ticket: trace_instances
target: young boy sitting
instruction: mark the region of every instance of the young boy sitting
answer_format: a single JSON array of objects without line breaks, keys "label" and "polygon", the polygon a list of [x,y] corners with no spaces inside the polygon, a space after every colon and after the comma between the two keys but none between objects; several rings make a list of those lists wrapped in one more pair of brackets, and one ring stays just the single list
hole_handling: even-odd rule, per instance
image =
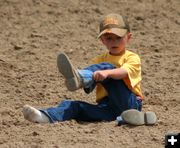
[{"label": "young boy sitting", "polygon": [[66,86],[70,91],[74,91],[78,89],[83,88],[86,93],[90,93],[92,91],[96,88],[96,105],[91,104],[81,101],[63,100],[58,106],[45,109],[38,110],[26,104],[23,109],[24,118],[32,122],[43,123],[52,123],[58,121],[62,121],[69,120],[73,119],[83,121],[113,121],[119,116],[123,122],[135,125],[141,125],[145,124],[150,125],[156,123],[156,117],[155,113],[151,112],[147,112],[145,113],[141,112],[142,104],[143,97],[141,89],[141,64],[140,59],[138,55],[126,49],[126,45],[131,38],[132,34],[131,34],[129,25],[125,18],[120,15],[116,14],[109,14],[103,18],[100,24],[100,32],[98,37],[106,47],[108,50],[101,55],[96,57],[92,60],[93,64],[81,70],[79,69],[75,69],[68,57],[63,53],[60,54],[57,59],[57,64],[59,71],[64,77]]}]

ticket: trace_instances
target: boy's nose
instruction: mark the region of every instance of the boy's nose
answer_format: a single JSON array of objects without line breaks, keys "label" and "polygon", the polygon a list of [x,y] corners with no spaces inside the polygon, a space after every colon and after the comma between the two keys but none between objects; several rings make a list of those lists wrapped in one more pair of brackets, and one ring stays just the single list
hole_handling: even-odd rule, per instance
[{"label": "boy's nose", "polygon": [[114,40],[113,39],[111,43],[115,45],[115,46],[119,44],[119,40],[115,39]]}]

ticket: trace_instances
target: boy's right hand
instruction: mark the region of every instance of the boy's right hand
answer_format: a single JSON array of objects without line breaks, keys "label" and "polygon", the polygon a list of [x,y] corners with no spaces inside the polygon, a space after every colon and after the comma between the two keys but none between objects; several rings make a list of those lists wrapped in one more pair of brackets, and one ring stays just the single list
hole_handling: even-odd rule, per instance
[{"label": "boy's right hand", "polygon": [[95,81],[101,81],[105,80],[108,76],[109,74],[109,70],[98,70],[100,71],[96,71],[93,73],[93,77]]}]

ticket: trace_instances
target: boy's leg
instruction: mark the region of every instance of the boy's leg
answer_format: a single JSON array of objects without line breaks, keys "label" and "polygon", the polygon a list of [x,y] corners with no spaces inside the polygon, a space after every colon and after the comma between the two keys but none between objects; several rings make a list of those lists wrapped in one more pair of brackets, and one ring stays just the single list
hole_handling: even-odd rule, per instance
[{"label": "boy's leg", "polygon": [[[117,115],[121,115],[122,116],[118,116],[117,119],[118,123],[126,123],[134,125],[141,125],[145,124],[148,125],[152,125],[156,123],[157,119],[156,115],[154,112],[150,111],[143,113],[144,112],[140,112],[142,107],[142,101],[129,90],[125,84],[123,80],[119,80],[107,79],[101,83],[104,86],[108,93],[109,100],[110,105],[114,110]],[[86,68],[88,70],[94,71],[99,70],[111,69],[115,68],[114,66],[108,63],[102,63],[98,64],[92,65]]]},{"label": "boy's leg", "polygon": [[[152,125],[156,123],[157,119],[156,115],[155,113],[151,111],[143,113],[144,112],[140,112],[142,107],[141,99],[140,101],[127,87],[124,83],[123,80],[116,80],[110,79],[108,80],[103,81],[102,85],[104,86],[108,93],[109,100],[110,105],[114,110],[114,111],[118,117],[117,118],[118,123],[126,123],[134,125],[141,125],[145,124],[148,125]],[[120,116],[117,115],[122,115]]]},{"label": "boy's leg", "polygon": [[[125,84],[123,80],[122,80],[107,79],[102,82],[100,82],[106,90],[108,93],[109,103],[110,105],[114,110],[117,115],[119,115],[124,111],[128,109],[136,109],[140,111],[141,111],[142,105],[142,103],[140,99],[138,99],[136,95],[130,90],[129,89]],[[84,70],[88,70],[94,72],[98,70],[102,70],[111,69],[117,68],[115,66],[106,62],[102,62],[104,63],[96,64],[92,65],[84,69]],[[85,74],[83,72],[83,70],[81,70],[80,73],[83,77]],[[94,84],[95,84],[94,80],[93,83]]]},{"label": "boy's leg", "polygon": [[123,80],[106,79],[101,83],[108,93],[109,100],[110,105],[113,109],[117,116],[119,115],[124,111],[130,109],[136,109],[140,111],[142,106],[141,100],[137,99],[137,96],[131,91],[128,88],[125,84]]},{"label": "boy's leg", "polygon": [[76,101],[64,100],[66,101],[62,101],[57,107],[55,107],[39,110],[48,116],[51,123],[58,121],[62,121],[74,119],[82,121],[100,121],[104,120],[107,121],[111,121],[116,119],[116,117],[114,113],[108,105],[107,100],[105,100],[105,102],[100,103],[96,105],[95,105],[80,101]]},{"label": "boy's leg", "polygon": [[115,66],[111,64],[106,62],[101,62],[103,63],[95,64],[94,64],[85,68],[82,70],[78,70],[79,73],[81,78],[82,78],[84,86],[84,88],[83,86],[85,92],[88,93],[92,92],[93,91],[95,87],[97,82],[94,81],[93,77],[93,73],[96,71],[101,70],[114,69],[115,67]]},{"label": "boy's leg", "polygon": [[[57,60],[57,66],[59,70],[59,71],[65,78],[65,83],[68,90],[73,91],[83,87],[87,93],[88,93],[93,90],[95,86],[96,85],[94,80],[93,79],[93,72],[97,71],[98,70],[112,69],[116,67],[108,63],[104,62],[105,63],[95,64],[83,69],[84,70],[76,70],[70,61],[66,54],[62,53],[58,55]],[[90,91],[89,90],[90,87]]]}]

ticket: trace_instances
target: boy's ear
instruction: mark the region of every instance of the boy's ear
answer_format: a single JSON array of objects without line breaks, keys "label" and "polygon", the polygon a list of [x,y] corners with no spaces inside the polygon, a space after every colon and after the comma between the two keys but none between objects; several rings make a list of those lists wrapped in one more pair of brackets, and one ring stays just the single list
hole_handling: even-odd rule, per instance
[{"label": "boy's ear", "polygon": [[127,41],[129,41],[132,37],[132,33],[129,32],[127,35]]}]

